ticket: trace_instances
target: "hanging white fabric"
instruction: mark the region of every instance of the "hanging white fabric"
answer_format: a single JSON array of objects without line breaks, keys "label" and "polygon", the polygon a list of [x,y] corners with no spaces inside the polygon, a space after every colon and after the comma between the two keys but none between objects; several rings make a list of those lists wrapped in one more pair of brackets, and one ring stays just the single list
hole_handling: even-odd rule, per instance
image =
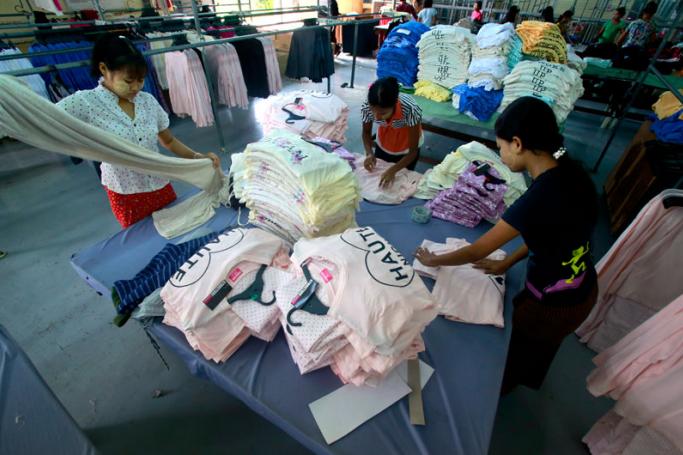
[{"label": "hanging white fabric", "polygon": [[185,182],[204,190],[196,195],[172,207],[160,210],[153,214],[155,227],[162,236],[170,238],[183,234],[201,225],[213,217],[216,207],[228,203],[230,190],[227,177],[221,172],[214,169],[209,159],[191,160],[171,157],[153,153],[115,135],[76,119],[35,93],[15,77],[0,75],[0,136],[4,134],[34,147],[88,160],[105,162],[130,168],[139,172]]}]

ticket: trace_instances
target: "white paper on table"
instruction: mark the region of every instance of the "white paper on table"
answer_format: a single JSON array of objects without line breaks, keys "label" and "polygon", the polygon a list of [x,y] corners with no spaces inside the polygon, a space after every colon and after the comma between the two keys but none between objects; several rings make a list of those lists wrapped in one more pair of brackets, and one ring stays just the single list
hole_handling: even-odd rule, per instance
[{"label": "white paper on table", "polygon": [[[430,366],[421,360],[419,361],[420,367],[420,379],[421,389],[423,389],[433,374],[435,370]],[[396,368],[397,372],[403,380],[404,382],[408,383],[408,374],[407,361],[405,361]]]},{"label": "white paper on table", "polygon": [[[370,419],[409,394],[411,390],[407,383],[407,363],[403,362],[376,387],[364,386],[356,386],[348,384],[309,404],[310,409],[319,428],[327,444],[331,444],[345,436]],[[435,370],[420,360],[420,371],[421,387],[423,388]]]}]

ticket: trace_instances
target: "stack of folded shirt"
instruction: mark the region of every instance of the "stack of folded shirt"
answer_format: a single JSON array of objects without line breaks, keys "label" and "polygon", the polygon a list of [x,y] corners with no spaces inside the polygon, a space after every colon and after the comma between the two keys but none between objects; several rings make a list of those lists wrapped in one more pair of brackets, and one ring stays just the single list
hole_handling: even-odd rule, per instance
[{"label": "stack of folded shirt", "polygon": [[563,37],[558,26],[552,23],[536,21],[525,21],[517,26],[517,32],[521,38],[523,43],[523,53],[552,62],[566,64],[567,62],[567,55],[566,42]]},{"label": "stack of folded shirt", "polygon": [[377,78],[394,77],[405,87],[412,87],[416,80],[418,64],[418,54],[417,45],[422,35],[430,30],[428,26],[415,21],[409,21],[394,28],[385,40],[377,56]]},{"label": "stack of folded shirt", "polygon": [[278,306],[292,300],[283,309],[282,324],[292,355],[302,374],[328,365],[343,382],[358,385],[375,383],[405,359],[414,357],[425,348],[420,334],[437,315],[437,306],[422,281],[402,255],[370,227],[349,229],[340,235],[310,240],[300,240],[294,247],[292,262],[300,265],[295,280],[278,290]]},{"label": "stack of folded shirt", "polygon": [[477,142],[471,142],[461,146],[455,151],[447,155],[441,163],[425,173],[419,184],[415,197],[422,199],[432,199],[440,192],[453,186],[459,175],[465,171],[473,161],[485,162],[494,167],[498,173],[507,183],[508,188],[503,199],[507,208],[527,190],[526,182],[522,174],[513,172],[504,164],[495,152],[482,144]]},{"label": "stack of folded shirt", "polygon": [[316,137],[311,139],[306,139],[306,141],[311,143],[317,145],[327,152],[332,153],[347,161],[351,168],[355,170],[356,166],[356,160],[360,156],[349,151],[340,143],[321,137]]},{"label": "stack of folded shirt", "polygon": [[[421,275],[437,280],[432,293],[439,307],[439,314],[450,320],[476,324],[492,325],[500,328],[504,327],[503,307],[505,290],[505,277],[489,275],[469,264],[458,266],[428,267],[415,260],[413,266],[416,272]],[[447,238],[445,244],[424,240],[421,246],[436,254],[444,254],[470,245],[465,239]],[[496,250],[486,258],[492,260],[502,260],[507,256],[503,250]]]},{"label": "stack of folded shirt", "polygon": [[423,34],[417,45],[419,49],[419,69],[417,77],[419,81],[428,81],[449,89],[467,80],[467,69],[470,59],[473,36],[469,30],[457,26],[437,25],[429,31]]},{"label": "stack of folded shirt", "polygon": [[467,115],[476,120],[484,122],[488,121],[496,111],[500,105],[503,98],[503,90],[487,90],[484,86],[475,87],[471,87],[467,84],[460,84],[452,89],[452,104],[458,111]]},{"label": "stack of folded shirt", "polygon": [[280,238],[259,229],[244,229],[238,228],[220,235],[200,249],[183,264],[171,277],[160,292],[166,313],[163,322],[182,331],[190,345],[212,361],[221,362],[228,358],[252,335],[270,342],[279,330],[279,308],[275,303],[275,290],[287,281],[289,274],[270,265],[287,262],[287,249]]},{"label": "stack of folded shirt", "polygon": [[475,161],[458,178],[454,186],[441,192],[432,200],[425,205],[432,211],[432,216],[468,227],[475,227],[483,218],[495,224],[506,208],[503,198],[507,190],[507,185],[495,168],[488,164]]},{"label": "stack of folded shirt", "polygon": [[489,90],[498,90],[502,88],[502,80],[521,59],[522,44],[511,23],[500,24],[490,23],[482,27],[476,37],[476,41],[472,50],[472,60],[468,69],[468,86],[473,87],[483,87]]},{"label": "stack of folded shirt", "polygon": [[444,87],[435,83],[425,80],[420,80],[415,83],[415,95],[424,97],[433,101],[440,102],[444,102],[448,101],[451,97],[451,91]]},{"label": "stack of folded shirt", "polygon": [[504,80],[504,96],[499,111],[501,111],[516,99],[525,96],[533,96],[543,100],[551,106],[556,116],[558,123],[563,123],[574,107],[576,100],[582,96],[584,91],[582,79],[580,74],[566,65],[539,61],[523,61],[518,64],[512,72]]},{"label": "stack of folded shirt", "polygon": [[361,199],[357,180],[347,161],[332,153],[328,153],[322,148],[288,131],[276,130],[260,141],[248,145],[241,159],[242,166],[230,171],[236,188],[240,188],[239,200],[250,209],[249,220],[254,224],[275,233],[292,244],[301,237],[308,238],[338,233],[355,224],[355,212]]},{"label": "stack of folded shirt", "polygon": [[422,177],[420,173],[406,169],[405,168],[396,173],[394,180],[391,184],[386,187],[380,186],[381,177],[386,170],[393,166],[393,163],[389,163],[377,158],[375,167],[372,172],[367,171],[364,166],[364,157],[359,157],[356,166],[355,172],[360,185],[362,197],[368,201],[383,204],[393,205],[400,204],[412,196],[417,190],[419,182]]},{"label": "stack of folded shirt", "polygon": [[299,90],[271,96],[257,103],[255,110],[255,115],[258,122],[262,127],[264,135],[275,129],[285,129],[309,138],[321,137],[341,143],[345,143],[345,133],[348,128],[348,106],[336,95],[310,91]]}]

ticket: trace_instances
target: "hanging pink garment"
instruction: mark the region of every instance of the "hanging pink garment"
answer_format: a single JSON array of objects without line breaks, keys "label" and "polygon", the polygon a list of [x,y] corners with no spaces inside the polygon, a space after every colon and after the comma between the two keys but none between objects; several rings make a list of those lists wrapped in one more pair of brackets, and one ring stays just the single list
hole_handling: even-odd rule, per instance
[{"label": "hanging pink garment", "polygon": [[272,38],[268,37],[259,37],[258,39],[262,44],[264,50],[265,56],[268,79],[269,91],[272,96],[278,93],[282,90],[282,83],[280,70],[275,47]]},{"label": "hanging pink garment", "polygon": [[243,77],[240,63],[236,52],[232,44],[226,43],[227,44],[210,46],[204,48],[205,62],[210,75],[216,83],[217,97],[218,103],[224,105],[231,107],[239,107],[243,109],[248,108],[249,103],[247,93],[247,88]]},{"label": "hanging pink garment", "polygon": [[174,113],[181,117],[188,115],[192,118],[197,127],[205,127],[213,125],[214,120],[212,111],[207,82],[205,77],[200,59],[194,50],[189,50],[182,52],[165,53],[165,65],[172,108]]},{"label": "hanging pink garment", "polygon": [[683,270],[683,229],[683,207],[664,208],[662,201],[665,196],[683,196],[682,190],[666,190],[649,202],[617,240],[609,251],[597,264],[599,294],[597,303],[589,316],[576,332],[588,346],[599,352],[612,345],[646,319],[654,314],[683,292],[683,279],[671,279],[671,272]]},{"label": "hanging pink garment", "polygon": [[592,453],[619,453],[628,436],[629,425],[649,427],[659,432],[679,450],[683,450],[683,294],[623,338],[616,344],[594,358],[597,367],[588,378],[588,389],[594,396],[607,395],[616,400],[614,412],[628,423],[619,423],[612,426],[605,424],[618,419],[613,416],[607,416],[596,424],[586,436],[585,440],[591,447]]}]

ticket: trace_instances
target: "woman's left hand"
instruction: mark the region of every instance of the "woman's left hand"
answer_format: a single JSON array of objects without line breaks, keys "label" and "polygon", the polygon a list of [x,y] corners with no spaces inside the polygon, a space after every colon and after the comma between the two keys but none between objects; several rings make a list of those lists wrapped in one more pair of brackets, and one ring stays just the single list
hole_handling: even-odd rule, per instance
[{"label": "woman's left hand", "polygon": [[437,265],[437,259],[438,255],[435,254],[426,249],[427,248],[418,247],[414,254],[415,258],[423,264],[423,265],[432,267]]},{"label": "woman's left hand", "polygon": [[385,188],[389,187],[394,181],[396,173],[392,168],[390,168],[385,171],[381,177],[379,185],[381,186],[379,187]]},{"label": "woman's left hand", "polygon": [[214,168],[217,169],[221,169],[221,165],[220,158],[215,154],[211,152],[208,153],[204,155],[199,153],[195,153],[195,159],[201,159],[206,158],[211,159]]}]

